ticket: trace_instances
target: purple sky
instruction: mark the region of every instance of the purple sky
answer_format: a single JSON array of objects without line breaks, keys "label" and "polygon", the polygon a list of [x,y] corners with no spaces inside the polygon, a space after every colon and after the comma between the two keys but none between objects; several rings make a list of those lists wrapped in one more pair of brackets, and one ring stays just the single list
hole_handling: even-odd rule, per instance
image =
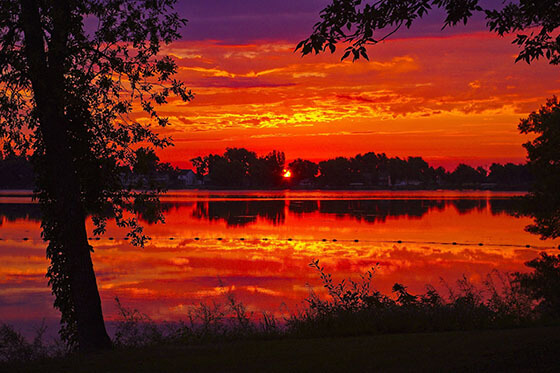
[{"label": "purple sky", "polygon": [[[243,44],[258,40],[275,40],[298,41],[308,36],[315,22],[319,21],[319,13],[330,1],[326,0],[185,0],[179,0],[175,9],[184,17],[188,19],[189,23],[182,33],[185,40],[219,40],[228,43]],[[417,36],[440,36],[444,34],[452,34],[485,30],[485,23],[482,15],[477,16],[470,20],[468,27],[459,26],[446,30],[442,34],[441,29],[444,17],[444,12],[438,10],[414,25],[410,31],[399,32],[398,37]],[[501,4],[500,0],[489,0],[480,2],[484,5]]]}]

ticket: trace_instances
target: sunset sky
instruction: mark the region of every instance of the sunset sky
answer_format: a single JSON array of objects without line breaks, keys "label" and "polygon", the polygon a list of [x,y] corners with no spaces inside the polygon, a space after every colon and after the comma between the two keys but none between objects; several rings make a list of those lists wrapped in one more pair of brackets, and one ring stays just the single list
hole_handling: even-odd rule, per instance
[{"label": "sunset sky", "polygon": [[182,167],[190,167],[188,160],[196,156],[223,152],[226,147],[245,147],[262,155],[274,149],[284,151],[288,161],[300,157],[316,161],[340,155],[349,156],[370,151],[386,153],[390,156],[422,156],[432,164],[453,168],[460,162],[487,166],[494,162],[524,162],[525,152],[521,146],[528,138],[517,133],[518,120],[537,108],[560,89],[559,67],[549,66],[545,60],[531,64],[513,63],[518,51],[509,38],[500,38],[485,30],[483,19],[474,19],[468,25],[440,32],[443,15],[435,14],[388,41],[369,49],[370,61],[340,62],[341,53],[302,57],[293,51],[297,43],[309,35],[321,9],[329,0],[297,0],[238,1],[218,0],[196,1],[179,1],[177,9],[189,22],[182,32],[183,38],[162,51],[173,56],[179,66],[179,76],[195,94],[195,100],[190,103],[171,102],[161,110],[173,123],[164,131],[173,137],[175,146],[158,153],[161,159]]}]

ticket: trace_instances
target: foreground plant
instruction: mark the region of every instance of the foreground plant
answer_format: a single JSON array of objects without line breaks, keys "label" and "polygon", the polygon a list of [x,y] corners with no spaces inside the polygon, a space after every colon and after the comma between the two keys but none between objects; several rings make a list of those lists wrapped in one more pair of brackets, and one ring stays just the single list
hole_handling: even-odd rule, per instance
[{"label": "foreground plant", "polygon": [[16,330],[11,325],[1,323],[0,326],[0,362],[18,362],[36,360],[40,359],[61,357],[67,354],[69,350],[60,340],[55,340],[51,343],[45,342],[45,334],[47,329],[44,323],[35,329],[35,334],[33,340],[29,342]]},{"label": "foreground plant", "polygon": [[464,330],[520,326],[530,324],[539,318],[533,306],[531,297],[528,297],[517,279],[518,274],[502,274],[496,271],[489,274],[481,287],[477,287],[464,276],[458,280],[454,288],[442,281],[442,285],[447,289],[448,295],[444,296],[432,286],[427,286],[426,293],[419,295],[410,294],[405,286],[397,283],[393,286],[392,295],[386,295],[372,287],[376,266],[361,276],[361,281],[345,280],[336,283],[316,259],[309,265],[318,272],[329,297],[323,300],[313,290],[306,300],[308,306],[299,313],[289,318],[287,324],[290,332],[299,335],[348,335],[405,332],[421,332],[451,330]]}]

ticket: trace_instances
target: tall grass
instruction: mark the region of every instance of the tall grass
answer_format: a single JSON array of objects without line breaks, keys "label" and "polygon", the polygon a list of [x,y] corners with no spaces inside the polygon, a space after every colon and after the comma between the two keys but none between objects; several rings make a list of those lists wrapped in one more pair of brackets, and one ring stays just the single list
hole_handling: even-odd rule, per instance
[{"label": "tall grass", "polygon": [[31,342],[27,341],[22,335],[11,326],[7,324],[0,324],[0,362],[13,361],[25,361],[64,356],[69,351],[66,345],[59,339],[53,339],[49,344],[45,340],[45,333],[47,329],[44,320],[41,325],[35,329],[35,336]]},{"label": "tall grass", "polygon": [[280,336],[282,329],[274,316],[263,312],[260,318],[248,311],[245,305],[237,300],[231,291],[226,291],[223,302],[214,301],[191,306],[186,315],[186,320],[172,323],[156,323],[146,315],[135,309],[129,309],[122,305],[119,299],[116,300],[121,318],[117,325],[114,341],[117,346],[127,347],[131,346],[136,347],[164,343],[182,343],[193,344],[219,342],[247,338],[267,338]]}]

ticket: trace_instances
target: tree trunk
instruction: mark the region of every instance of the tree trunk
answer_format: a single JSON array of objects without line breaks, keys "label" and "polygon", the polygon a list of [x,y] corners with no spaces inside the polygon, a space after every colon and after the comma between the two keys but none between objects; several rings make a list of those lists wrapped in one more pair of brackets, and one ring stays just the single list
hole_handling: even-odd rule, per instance
[{"label": "tree trunk", "polygon": [[77,337],[80,350],[84,351],[108,348],[111,343],[106,331],[101,308],[101,303],[90,253],[85,223],[86,215],[82,204],[80,184],[73,159],[68,131],[69,122],[65,115],[65,93],[64,68],[66,61],[68,32],[66,23],[70,21],[66,1],[52,1],[53,23],[48,52],[45,52],[45,45],[38,4],[35,0],[21,0],[22,12],[21,18],[25,39],[25,53],[39,120],[39,127],[44,147],[46,169],[40,172],[47,172],[47,185],[39,185],[49,195],[56,233],[56,238],[68,262],[65,268],[70,284],[70,293],[77,325]]}]

